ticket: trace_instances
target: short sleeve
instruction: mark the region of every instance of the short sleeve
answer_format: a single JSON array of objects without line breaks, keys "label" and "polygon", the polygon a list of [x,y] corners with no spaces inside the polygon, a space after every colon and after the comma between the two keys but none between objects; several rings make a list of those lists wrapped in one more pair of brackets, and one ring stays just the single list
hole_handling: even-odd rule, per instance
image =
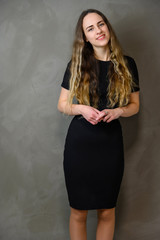
[{"label": "short sleeve", "polygon": [[132,57],[127,56],[128,68],[132,76],[133,80],[136,85],[133,86],[131,92],[135,92],[140,90],[139,81],[139,76],[137,67],[135,61]]},{"label": "short sleeve", "polygon": [[71,75],[70,70],[71,60],[70,60],[67,65],[63,78],[63,80],[61,84],[61,88],[62,87],[69,90],[69,82]]}]

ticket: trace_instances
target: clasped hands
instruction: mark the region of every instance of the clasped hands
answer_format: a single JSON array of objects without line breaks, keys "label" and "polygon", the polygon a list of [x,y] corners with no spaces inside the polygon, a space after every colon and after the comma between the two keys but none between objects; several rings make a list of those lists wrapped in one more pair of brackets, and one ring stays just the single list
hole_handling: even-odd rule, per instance
[{"label": "clasped hands", "polygon": [[119,118],[122,114],[123,112],[122,108],[106,109],[102,109],[104,110],[100,111],[97,109],[90,106],[86,106],[85,111],[83,113],[84,118],[88,121],[94,125],[101,121],[109,123],[110,122],[115,119]]}]

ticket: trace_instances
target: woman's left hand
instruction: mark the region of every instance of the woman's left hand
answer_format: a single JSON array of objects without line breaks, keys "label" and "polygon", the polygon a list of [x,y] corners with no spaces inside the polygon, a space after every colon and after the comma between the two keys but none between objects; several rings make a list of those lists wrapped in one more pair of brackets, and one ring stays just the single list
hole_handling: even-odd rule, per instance
[{"label": "woman's left hand", "polygon": [[124,111],[120,108],[117,108],[113,109],[105,109],[100,112],[98,117],[95,119],[100,122],[102,119],[104,122],[108,122],[106,123],[110,122],[115,119],[119,118],[123,112]]}]

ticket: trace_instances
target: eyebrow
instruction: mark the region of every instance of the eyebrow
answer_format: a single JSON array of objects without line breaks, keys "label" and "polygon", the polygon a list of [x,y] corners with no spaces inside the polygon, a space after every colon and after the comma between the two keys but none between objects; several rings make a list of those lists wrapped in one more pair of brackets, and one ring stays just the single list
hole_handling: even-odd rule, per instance
[{"label": "eyebrow", "polygon": [[[89,26],[85,29],[89,29],[87,28],[94,26],[92,25]],[[98,22],[97,23],[97,24],[101,22],[103,22],[103,20],[102,20]]]}]

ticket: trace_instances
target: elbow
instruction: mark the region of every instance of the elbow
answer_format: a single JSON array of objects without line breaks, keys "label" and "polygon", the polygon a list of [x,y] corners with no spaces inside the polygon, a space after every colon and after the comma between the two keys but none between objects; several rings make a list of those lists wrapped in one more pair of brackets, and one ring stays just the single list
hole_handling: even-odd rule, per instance
[{"label": "elbow", "polygon": [[64,113],[65,112],[65,108],[66,104],[67,103],[59,101],[57,105],[57,108],[59,112]]},{"label": "elbow", "polygon": [[62,112],[62,107],[58,102],[57,107],[58,111],[61,112]]},{"label": "elbow", "polygon": [[132,102],[132,115],[134,115],[138,114],[139,110],[139,104],[135,103],[137,102]]},{"label": "elbow", "polygon": [[57,108],[59,112],[62,112],[62,107],[60,103],[58,101]]},{"label": "elbow", "polygon": [[139,103],[136,108],[136,110],[135,114],[138,114],[140,109]]}]

